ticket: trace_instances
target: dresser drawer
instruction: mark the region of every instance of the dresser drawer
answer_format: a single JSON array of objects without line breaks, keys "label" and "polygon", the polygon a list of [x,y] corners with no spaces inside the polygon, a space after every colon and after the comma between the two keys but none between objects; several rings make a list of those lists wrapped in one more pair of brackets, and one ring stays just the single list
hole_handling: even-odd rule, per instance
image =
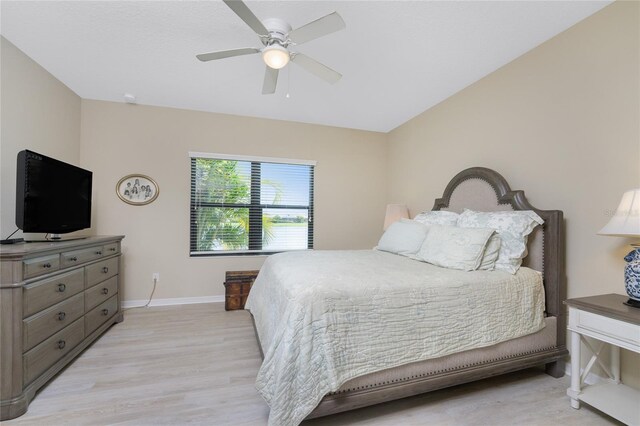
[{"label": "dresser drawer", "polygon": [[84,269],[81,268],[76,270],[24,286],[23,295],[23,316],[27,317],[70,297],[78,293],[84,289]]},{"label": "dresser drawer", "polygon": [[86,267],[86,288],[92,287],[94,285],[98,283],[114,276],[118,274],[119,258],[118,257],[110,259],[104,261],[95,263]]},{"label": "dresser drawer", "polygon": [[25,279],[52,272],[58,270],[60,267],[59,254],[54,254],[56,255],[52,255],[29,259],[25,259],[23,262],[23,276]]},{"label": "dresser drawer", "polygon": [[106,256],[116,254],[120,252],[119,245],[119,243],[113,243],[105,245],[104,246],[104,255]]},{"label": "dresser drawer", "polygon": [[96,246],[88,248],[65,252],[61,253],[61,263],[63,267],[71,266],[83,263],[103,257],[105,254],[103,246]]},{"label": "dresser drawer", "polygon": [[116,294],[118,290],[118,277],[115,276],[86,290],[85,295],[85,311],[88,311]]},{"label": "dresser drawer", "polygon": [[23,379],[25,384],[30,383],[52,365],[82,341],[85,335],[83,318],[81,318],[49,338],[28,352],[23,355]]},{"label": "dresser drawer", "polygon": [[109,299],[90,311],[85,316],[85,328],[87,336],[90,334],[96,329],[114,315],[118,309],[118,304],[117,297],[114,296]]},{"label": "dresser drawer", "polygon": [[23,321],[23,351],[28,350],[41,342],[45,339],[68,325],[83,315],[84,311],[84,293],[80,293],[43,311],[24,320]]}]

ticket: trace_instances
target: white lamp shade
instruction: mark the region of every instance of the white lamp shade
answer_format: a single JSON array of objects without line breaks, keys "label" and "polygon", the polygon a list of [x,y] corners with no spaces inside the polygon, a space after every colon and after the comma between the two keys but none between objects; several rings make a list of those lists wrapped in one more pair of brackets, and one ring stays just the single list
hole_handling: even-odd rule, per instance
[{"label": "white lamp shade", "polygon": [[610,221],[597,233],[601,235],[631,237],[635,236],[640,238],[640,188],[624,192],[621,202]]},{"label": "white lamp shade", "polygon": [[290,55],[287,49],[277,44],[272,45],[267,47],[263,50],[263,59],[267,66],[274,69],[280,69],[287,65],[290,59]]},{"label": "white lamp shade", "polygon": [[403,204],[387,204],[385,219],[384,224],[384,231],[393,223],[403,218],[409,218],[408,210],[407,206]]}]

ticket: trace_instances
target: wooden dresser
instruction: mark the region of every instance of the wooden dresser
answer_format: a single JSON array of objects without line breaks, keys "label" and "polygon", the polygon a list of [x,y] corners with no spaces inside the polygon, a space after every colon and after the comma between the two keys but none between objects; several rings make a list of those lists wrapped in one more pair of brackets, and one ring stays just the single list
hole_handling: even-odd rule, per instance
[{"label": "wooden dresser", "polygon": [[103,333],[114,323],[122,321],[123,317],[120,302],[122,280],[119,273],[121,269],[121,256],[120,243],[124,236],[105,236],[58,242],[24,243],[0,246],[0,420],[15,418],[25,413],[29,403],[37,391]]}]

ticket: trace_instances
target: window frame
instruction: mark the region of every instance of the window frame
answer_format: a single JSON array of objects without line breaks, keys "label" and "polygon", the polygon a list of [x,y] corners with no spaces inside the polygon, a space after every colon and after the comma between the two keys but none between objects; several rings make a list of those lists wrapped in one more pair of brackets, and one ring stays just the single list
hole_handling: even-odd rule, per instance
[{"label": "window frame", "polygon": [[[313,250],[314,240],[314,186],[316,161],[308,160],[300,160],[284,158],[262,157],[194,152],[189,152],[190,170],[190,181],[189,257],[244,256],[260,256],[274,254],[287,251],[306,250]],[[249,162],[251,166],[250,179],[250,202],[246,204],[241,203],[195,202],[195,185],[194,178],[197,158],[205,159]],[[197,233],[197,211],[199,207],[212,208],[241,208],[249,210],[249,225],[248,250],[202,251],[197,251],[197,242],[194,237]],[[309,206],[268,204],[261,203],[261,167],[262,163],[270,163],[292,165],[302,165],[309,166]],[[273,250],[262,250],[262,221],[264,209],[275,209],[302,210],[307,212],[307,248],[303,249]],[[256,223],[259,225],[252,227],[250,223]]]}]

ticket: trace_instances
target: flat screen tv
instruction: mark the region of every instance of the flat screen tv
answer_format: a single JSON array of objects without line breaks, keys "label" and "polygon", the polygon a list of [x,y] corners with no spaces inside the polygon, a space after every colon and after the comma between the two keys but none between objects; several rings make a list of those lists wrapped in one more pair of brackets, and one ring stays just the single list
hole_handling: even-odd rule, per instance
[{"label": "flat screen tv", "polygon": [[17,154],[16,225],[26,233],[40,233],[61,234],[89,228],[91,224],[92,172],[58,160],[27,150],[23,150]]}]

